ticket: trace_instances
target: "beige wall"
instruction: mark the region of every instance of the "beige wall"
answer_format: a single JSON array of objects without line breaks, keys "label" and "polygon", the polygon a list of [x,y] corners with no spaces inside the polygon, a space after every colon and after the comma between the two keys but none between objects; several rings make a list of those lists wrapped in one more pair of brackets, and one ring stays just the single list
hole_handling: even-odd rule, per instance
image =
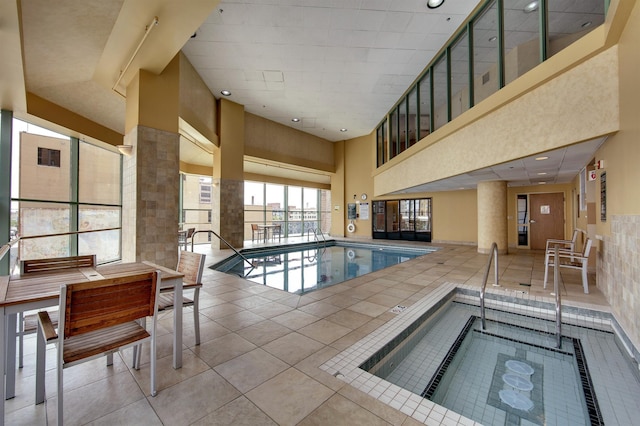
[{"label": "beige wall", "polygon": [[334,143],[280,124],[246,112],[245,117],[245,155],[329,172],[333,172],[335,168],[333,151]]},{"label": "beige wall", "polygon": [[[344,192],[342,202],[344,207],[341,211],[340,221],[346,234],[346,225],[352,221],[347,221],[347,205],[350,203],[357,203],[356,208],[359,215],[360,209],[360,203],[368,203],[369,207],[369,220],[363,220],[359,218],[353,221],[356,228],[355,232],[347,234],[352,237],[363,237],[370,238],[372,234],[371,230],[372,226],[372,201],[373,186],[371,178],[372,171],[374,167],[375,143],[375,138],[374,134],[348,140],[344,144],[345,169],[344,170]],[[367,194],[367,200],[362,200],[362,194]],[[334,196],[332,198],[335,205],[338,199]]]},{"label": "beige wall", "polygon": [[216,111],[216,99],[211,93],[209,89],[183,53],[179,53],[179,74],[180,92],[179,97],[180,101],[179,112],[180,118],[188,123],[196,132],[207,140],[217,144]]},{"label": "beige wall", "polygon": [[[637,44],[640,39],[640,2],[619,2],[612,2],[611,8],[621,8],[621,14],[629,17],[622,31],[618,45],[619,65],[620,132],[610,136],[596,154],[596,160],[604,160],[604,169],[597,171],[598,178],[595,183],[596,205],[596,235],[598,239],[597,286],[605,294],[620,325],[635,345],[637,360],[640,354],[640,265],[638,261],[640,250],[640,200],[638,188],[640,181],[640,122],[639,118],[640,104],[640,81],[637,74],[640,69],[640,51]],[[607,216],[606,221],[600,221],[600,175],[606,171],[606,200]]]}]

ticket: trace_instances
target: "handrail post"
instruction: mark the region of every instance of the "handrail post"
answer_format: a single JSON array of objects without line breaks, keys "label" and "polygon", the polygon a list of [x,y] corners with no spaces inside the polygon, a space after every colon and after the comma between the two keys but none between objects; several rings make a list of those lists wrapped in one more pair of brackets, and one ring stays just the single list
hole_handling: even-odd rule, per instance
[{"label": "handrail post", "polygon": [[490,249],[490,255],[485,272],[481,289],[480,294],[480,307],[481,313],[482,331],[486,330],[485,303],[484,301],[485,297],[485,291],[489,273],[491,267],[491,263],[492,257],[494,261],[495,277],[495,282],[494,286],[499,286],[498,275],[498,252],[497,243],[493,242]]},{"label": "handrail post", "polygon": [[556,243],[554,250],[554,284],[556,320],[556,330],[557,348],[561,349],[562,339],[561,333],[562,325],[561,298],[559,286],[559,269],[558,265],[559,257],[559,249]]}]

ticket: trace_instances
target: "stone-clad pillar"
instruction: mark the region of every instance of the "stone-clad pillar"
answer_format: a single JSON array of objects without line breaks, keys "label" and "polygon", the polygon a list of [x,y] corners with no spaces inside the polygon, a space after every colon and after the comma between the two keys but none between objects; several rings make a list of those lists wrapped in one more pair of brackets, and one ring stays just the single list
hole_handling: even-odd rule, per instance
[{"label": "stone-clad pillar", "polygon": [[[219,105],[219,126],[220,146],[214,153],[214,161],[212,187],[212,229],[230,243],[235,248],[243,248],[244,234],[244,173],[243,169],[244,151],[244,106],[221,98]],[[226,248],[226,245],[216,238],[212,238],[212,248]]]},{"label": "stone-clad pillar", "polygon": [[138,74],[127,86],[126,122],[125,127],[125,144],[134,146],[132,154],[124,157],[123,178],[122,257],[123,261],[151,261],[169,268],[176,268],[178,253],[179,199],[179,135],[178,131],[179,115],[179,63],[177,56],[159,76],[141,69]]},{"label": "stone-clad pillar", "polygon": [[493,242],[497,243],[499,254],[507,253],[508,245],[507,197],[507,183],[504,181],[491,181],[489,182],[479,182],[477,187],[478,209],[478,252],[488,254]]}]

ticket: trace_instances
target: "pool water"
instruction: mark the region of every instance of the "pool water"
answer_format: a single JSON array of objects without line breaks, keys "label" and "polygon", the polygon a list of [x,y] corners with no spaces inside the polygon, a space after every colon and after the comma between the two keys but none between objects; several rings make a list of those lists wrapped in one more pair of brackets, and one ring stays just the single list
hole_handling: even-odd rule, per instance
[{"label": "pool water", "polygon": [[256,283],[280,289],[292,293],[301,294],[327,287],[401,263],[437,250],[437,248],[420,249],[366,244],[346,244],[333,241],[325,244],[305,244],[265,249],[243,251],[242,253],[249,261],[251,265],[238,256],[234,256],[231,260],[218,265],[214,265],[214,269],[240,276]]},{"label": "pool water", "polygon": [[376,399],[422,422],[440,424],[445,418],[458,424],[473,421],[483,424],[533,425],[618,425],[637,424],[640,413],[637,397],[640,393],[640,380],[637,363],[629,352],[629,340],[609,313],[580,306],[565,306],[563,310],[562,346],[556,349],[554,307],[552,299],[514,295],[496,289],[491,296],[491,306],[487,311],[487,328],[481,331],[477,287],[444,283],[365,337],[324,363],[320,368]]},{"label": "pool water", "polygon": [[[386,380],[483,424],[520,424],[524,421],[533,425],[558,424],[574,425],[601,424],[601,419],[597,420],[599,408],[595,408],[595,420],[590,419],[586,396],[593,390],[583,390],[582,382],[590,382],[590,377],[581,377],[580,372],[586,370],[578,365],[574,345],[566,337],[561,350],[555,349],[555,335],[496,321],[487,321],[487,334],[481,332],[481,321],[477,320],[478,308],[452,303],[436,322],[423,333],[416,342],[404,342],[414,346],[389,374],[381,375]],[[446,326],[452,332],[461,328],[461,333],[452,333],[459,339],[458,346],[454,344],[442,359],[430,359],[429,347],[433,341],[433,334]]]}]

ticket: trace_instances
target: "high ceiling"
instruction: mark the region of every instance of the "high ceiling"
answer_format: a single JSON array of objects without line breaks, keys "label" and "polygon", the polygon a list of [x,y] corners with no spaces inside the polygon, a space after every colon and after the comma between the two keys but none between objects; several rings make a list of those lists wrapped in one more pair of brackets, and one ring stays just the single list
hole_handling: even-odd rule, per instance
[{"label": "high ceiling", "polygon": [[[425,0],[228,0],[190,0],[186,8],[184,2],[175,0],[21,0],[0,0],[0,16],[21,16],[21,28],[11,20],[0,22],[0,42],[7,60],[0,64],[0,102],[2,107],[16,111],[16,115],[25,110],[24,93],[14,88],[26,87],[27,91],[97,122],[119,133],[124,133],[125,99],[119,93],[138,67],[159,73],[181,48],[215,96],[219,98],[222,89],[231,91],[230,100],[244,105],[247,111],[332,141],[348,139],[370,133],[477,5],[480,0],[447,0],[438,10],[427,9]],[[553,0],[556,18],[568,16],[575,22],[587,22],[600,0],[583,0],[581,14],[567,14],[562,11],[577,2],[570,0]],[[156,15],[159,22],[135,57],[121,84],[113,89],[118,76]],[[252,172],[282,173],[286,165],[258,165],[254,158],[244,164]],[[509,180],[514,184],[528,180],[533,171],[526,169],[529,162],[525,159],[512,170],[522,170],[520,175],[511,174]],[[567,149],[565,157],[586,164],[594,152]],[[209,157],[187,143],[183,151],[205,164],[212,164]],[[513,28],[513,40],[530,30],[524,20]],[[565,161],[549,178],[561,183],[566,175]],[[506,2],[518,17],[527,0]],[[449,186],[442,182],[421,188],[454,188],[462,185],[452,179]],[[311,170],[300,179],[318,179]],[[589,142],[584,149],[593,150],[598,143]],[[491,51],[492,46],[483,46],[483,55]],[[486,174],[478,171],[476,181]]]}]

